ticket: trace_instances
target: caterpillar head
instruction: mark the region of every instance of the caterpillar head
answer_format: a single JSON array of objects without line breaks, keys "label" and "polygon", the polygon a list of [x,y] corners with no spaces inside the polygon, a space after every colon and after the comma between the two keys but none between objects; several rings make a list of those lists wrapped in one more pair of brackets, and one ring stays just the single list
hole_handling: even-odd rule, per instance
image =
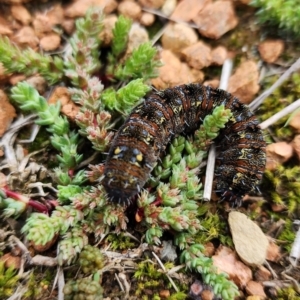
[{"label": "caterpillar head", "polygon": [[111,149],[106,162],[102,183],[107,193],[109,200],[113,202],[125,205],[130,204],[130,200],[137,194],[144,185],[149,177],[152,167],[145,162],[145,158],[143,153],[135,147],[128,147],[124,145],[114,147]]},{"label": "caterpillar head", "polygon": [[112,169],[108,169],[104,174],[104,179],[103,177],[102,183],[107,193],[108,198],[110,201],[124,205],[129,205],[132,198],[140,191],[140,187],[138,183],[138,178],[132,177],[128,171],[125,171],[120,174],[119,170]]}]

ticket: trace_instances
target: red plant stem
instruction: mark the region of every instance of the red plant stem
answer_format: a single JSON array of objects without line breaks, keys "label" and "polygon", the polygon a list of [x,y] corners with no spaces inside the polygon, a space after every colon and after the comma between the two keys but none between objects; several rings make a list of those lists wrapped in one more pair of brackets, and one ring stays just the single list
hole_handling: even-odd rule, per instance
[{"label": "red plant stem", "polygon": [[43,204],[37,201],[29,199],[31,200],[28,201],[28,205],[29,205],[38,211],[42,213],[48,214],[48,208]]},{"label": "red plant stem", "polygon": [[59,204],[58,200],[48,200],[49,203],[54,207],[58,206]]},{"label": "red plant stem", "polygon": [[37,201],[31,199],[23,195],[16,192],[10,190],[6,187],[4,187],[3,190],[4,190],[7,197],[10,197],[16,200],[16,201],[20,201],[34,208],[38,211],[44,213],[48,213],[48,208],[43,204]]},{"label": "red plant stem", "polygon": [[158,206],[162,203],[162,198],[159,196],[158,195],[155,201],[151,203],[151,205]]},{"label": "red plant stem", "polygon": [[94,117],[92,122],[94,126],[97,126],[98,124],[97,120],[97,116],[98,115],[94,114]]},{"label": "red plant stem", "polygon": [[6,187],[3,188],[3,189],[7,197],[10,197],[16,200],[23,202],[27,204],[29,199],[29,198],[26,197],[16,192],[10,190]]},{"label": "red plant stem", "polygon": [[69,169],[68,171],[68,175],[72,178],[74,177],[74,169]]},{"label": "red plant stem", "polygon": [[[139,218],[143,219],[145,216],[144,209],[145,208],[141,207],[137,209],[136,213],[136,217]],[[158,207],[162,202],[162,198],[159,196],[158,195],[155,201],[151,203],[151,206],[155,206]],[[151,217],[154,218],[158,215],[157,212],[153,212],[155,213],[151,214]]]}]

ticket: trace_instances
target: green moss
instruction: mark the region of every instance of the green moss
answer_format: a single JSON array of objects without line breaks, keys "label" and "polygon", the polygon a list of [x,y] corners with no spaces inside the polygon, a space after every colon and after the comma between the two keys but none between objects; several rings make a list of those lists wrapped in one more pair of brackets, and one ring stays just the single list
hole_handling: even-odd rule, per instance
[{"label": "green moss", "polygon": [[12,268],[13,267],[7,268],[5,267],[3,261],[0,261],[0,299],[5,299],[11,296],[13,293],[16,287],[19,277],[16,275],[17,271]]},{"label": "green moss", "polygon": [[278,296],[277,300],[300,300],[300,297],[298,293],[297,293],[293,287],[286,287],[288,288],[284,288],[278,291]]},{"label": "green moss", "polygon": [[111,243],[111,248],[114,250],[119,250],[130,249],[135,247],[135,243],[133,242],[132,241],[130,237],[122,233],[118,234],[109,234],[107,238],[106,239],[107,242]]},{"label": "green moss", "polygon": [[[274,93],[267,98],[265,100],[258,110],[261,120],[266,120],[286,107],[298,99],[300,92],[300,73],[296,71],[291,77],[288,81],[287,81],[280,87],[274,91]],[[293,130],[288,126],[284,127],[289,117],[288,115],[280,120],[270,127],[271,132],[277,139],[284,140],[290,140],[293,135]],[[267,90],[278,78],[278,76],[274,76],[265,78],[262,88],[262,90]],[[272,142],[271,136],[267,136],[267,142]]]},{"label": "green moss", "polygon": [[282,29],[286,31],[291,32],[300,37],[300,26],[299,28],[300,20],[300,10],[299,1],[291,0],[252,0],[250,4],[255,7],[259,8],[258,13],[257,11],[257,16],[260,22],[273,25],[278,25]]},{"label": "green moss", "polygon": [[214,239],[219,239],[222,244],[225,245],[230,246],[228,247],[233,246],[233,243],[231,238],[227,229],[227,223],[226,221],[221,219],[219,214],[215,213],[215,214],[208,212],[205,217],[205,218],[201,220],[201,227],[202,225],[204,229],[203,231],[199,231],[195,236],[195,242],[199,244],[204,244]]},{"label": "green moss", "polygon": [[283,246],[285,250],[286,250],[289,254],[290,252],[296,236],[296,234],[293,230],[292,226],[292,222],[290,219],[286,219],[286,222],[283,230],[278,237],[278,241],[279,240],[284,243]]},{"label": "green moss", "polygon": [[45,272],[41,272],[40,268],[37,268],[33,270],[33,271],[29,276],[29,278],[26,284],[27,288],[27,290],[24,294],[22,298],[23,300],[40,299],[44,299],[48,297],[51,290],[50,286],[53,282],[55,275],[55,271],[54,273],[51,269],[47,269],[43,271]]},{"label": "green moss", "polygon": [[[159,291],[163,289],[168,289],[171,291],[173,290],[169,280],[165,274],[159,270],[159,266],[155,263],[150,262],[152,261],[147,260],[139,263],[136,271],[134,274],[134,278],[138,279],[137,288],[135,294],[140,299],[163,299],[159,297]],[[186,298],[186,287],[181,285],[176,279],[176,285],[183,291],[176,293],[171,293],[174,297],[169,299],[186,299],[181,297],[185,295]],[[174,266],[171,262],[163,264],[166,270],[170,270]],[[181,298],[174,298],[176,294]]]},{"label": "green moss", "polygon": [[262,185],[262,189],[265,193],[266,197],[271,199],[273,203],[282,205],[286,206],[288,214],[290,215],[294,213],[300,209],[300,166],[288,167],[280,166],[274,171],[266,170],[264,176]]}]

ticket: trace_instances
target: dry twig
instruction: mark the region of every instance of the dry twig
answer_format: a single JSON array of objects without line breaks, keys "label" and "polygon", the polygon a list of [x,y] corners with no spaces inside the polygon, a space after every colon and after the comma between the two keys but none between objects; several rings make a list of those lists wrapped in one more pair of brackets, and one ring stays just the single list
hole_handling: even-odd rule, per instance
[{"label": "dry twig", "polygon": [[[216,156],[216,150],[214,144],[212,144],[209,151],[207,164],[206,171],[206,177],[204,187],[203,197],[204,201],[209,201],[211,197],[214,177],[214,173]],[[220,88],[226,90],[228,85],[228,83],[232,68],[232,61],[231,59],[227,59],[224,63],[223,65],[220,83]]]}]

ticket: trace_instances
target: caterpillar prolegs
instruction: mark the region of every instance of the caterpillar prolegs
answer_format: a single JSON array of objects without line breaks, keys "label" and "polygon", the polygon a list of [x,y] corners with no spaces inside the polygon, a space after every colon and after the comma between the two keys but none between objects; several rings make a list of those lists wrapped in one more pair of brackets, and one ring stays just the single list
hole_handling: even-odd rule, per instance
[{"label": "caterpillar prolegs", "polygon": [[200,125],[205,116],[211,113],[215,107],[223,104],[225,108],[230,109],[233,115],[231,119],[221,131],[217,140],[220,153],[218,157],[219,164],[215,172],[217,179],[216,188],[222,199],[239,203],[244,195],[254,190],[261,180],[266,162],[266,144],[256,118],[246,105],[242,104],[237,98],[225,91],[198,84],[186,84],[151,93],[139,106],[135,107],[117,133],[112,143],[105,165],[103,184],[111,201],[122,204],[128,204],[131,198],[137,194],[147,181],[155,164],[173,137],[183,133],[186,134],[193,133]]}]

